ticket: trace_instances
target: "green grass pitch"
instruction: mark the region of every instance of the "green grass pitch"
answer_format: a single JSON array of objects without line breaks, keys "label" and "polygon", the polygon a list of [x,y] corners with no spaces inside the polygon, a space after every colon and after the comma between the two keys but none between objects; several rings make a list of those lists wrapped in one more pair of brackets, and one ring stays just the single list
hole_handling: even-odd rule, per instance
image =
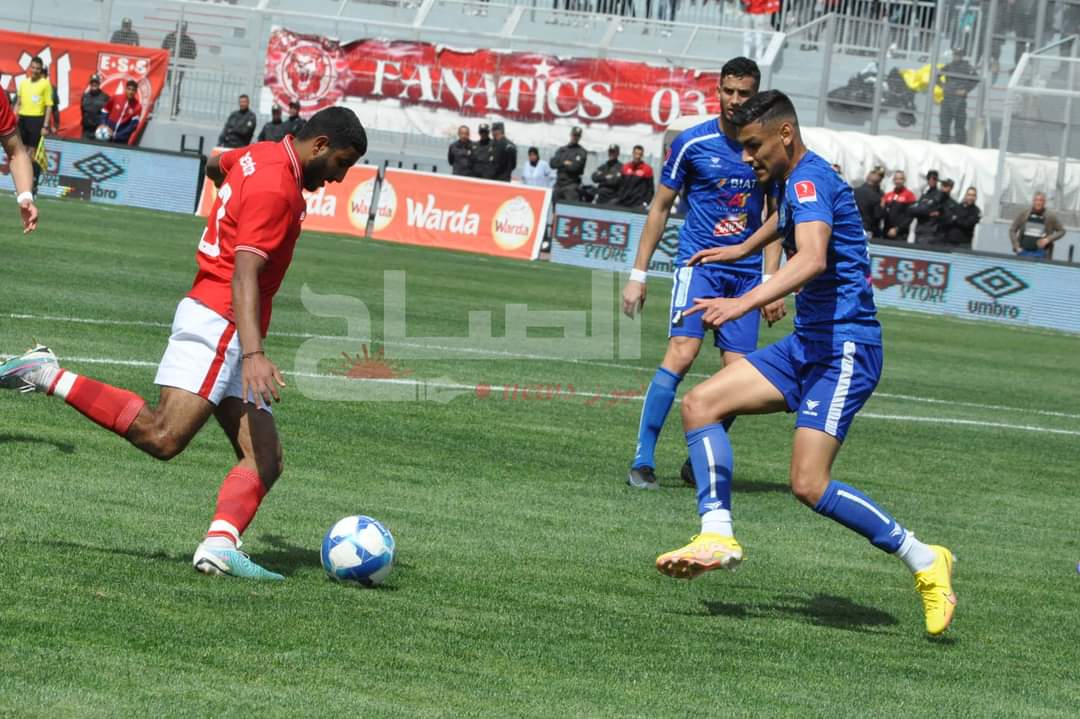
[{"label": "green grass pitch", "polygon": [[[712,573],[687,584],[659,575],[655,555],[684,543],[696,530],[694,495],[677,477],[685,450],[676,409],[662,435],[658,455],[661,492],[637,493],[622,481],[634,448],[640,394],[664,351],[667,285],[651,282],[640,359],[574,362],[485,355],[413,360],[388,357],[399,378],[438,380],[466,388],[452,401],[373,402],[309,400],[292,377],[276,413],[285,449],[285,471],[244,539],[254,558],[288,576],[280,586],[204,577],[191,570],[190,556],[210,518],[217,487],[233,460],[226,439],[212,423],[180,457],[165,465],[142,455],[53,398],[0,394],[0,716],[189,716],[540,717],[904,717],[1077,716],[1080,711],[1080,499],[1080,341],[1072,336],[883,310],[887,360],[878,393],[855,423],[834,473],[870,494],[925,540],[948,545],[958,555],[958,618],[943,639],[928,640],[911,578],[900,562],[797,503],[785,487],[793,419],[784,415],[740,418],[731,435],[735,450],[734,519],[749,560],[734,574]],[[191,283],[200,218],[45,200],[40,231],[23,238],[13,203],[0,216],[0,353],[18,353],[35,338],[51,345],[69,368],[156,398],[152,381],[176,303]],[[383,271],[407,271],[409,336],[466,337],[469,311],[490,310],[499,336],[506,303],[527,303],[532,311],[588,308],[591,274],[578,268],[503,260],[306,233],[276,305],[267,351],[287,373],[309,334],[345,335],[345,321],[311,314],[301,304],[301,290],[359,298],[370,309],[375,339],[382,338]],[[399,551],[396,569],[381,590],[357,590],[325,580],[316,554],[323,534],[339,517],[355,513],[375,515],[395,533]],[[712,350],[704,352],[683,391],[718,366]],[[563,386],[559,396],[502,392],[513,386]],[[319,372],[341,371],[345,361],[328,356]],[[769,342],[791,329],[789,320],[762,335]]]}]

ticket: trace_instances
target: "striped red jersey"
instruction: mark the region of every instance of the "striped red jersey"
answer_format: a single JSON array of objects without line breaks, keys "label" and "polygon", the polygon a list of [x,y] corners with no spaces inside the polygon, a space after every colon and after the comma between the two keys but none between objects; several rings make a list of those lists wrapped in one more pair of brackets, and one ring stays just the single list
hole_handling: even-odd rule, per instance
[{"label": "striped red jersey", "polygon": [[196,254],[198,271],[189,295],[229,320],[234,321],[232,306],[232,282],[237,252],[253,252],[268,261],[258,278],[261,315],[261,332],[265,337],[270,321],[273,298],[280,286],[289,267],[305,215],[306,205],[302,192],[302,171],[291,135],[280,142],[264,142],[230,151],[220,156],[220,167],[225,177],[212,208]]}]

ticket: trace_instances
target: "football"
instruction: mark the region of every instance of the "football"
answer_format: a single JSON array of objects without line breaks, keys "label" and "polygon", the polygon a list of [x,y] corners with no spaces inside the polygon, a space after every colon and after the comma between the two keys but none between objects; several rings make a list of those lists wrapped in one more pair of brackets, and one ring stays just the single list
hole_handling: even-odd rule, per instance
[{"label": "football", "polygon": [[106,125],[99,125],[94,132],[95,138],[100,141],[106,142],[112,139],[113,133],[112,129]]},{"label": "football", "polygon": [[389,531],[379,522],[371,517],[360,515],[347,517],[337,522],[325,535],[321,550],[321,563],[328,576],[342,582],[356,583],[366,587],[372,587],[381,584],[391,572],[395,553],[395,540]]}]

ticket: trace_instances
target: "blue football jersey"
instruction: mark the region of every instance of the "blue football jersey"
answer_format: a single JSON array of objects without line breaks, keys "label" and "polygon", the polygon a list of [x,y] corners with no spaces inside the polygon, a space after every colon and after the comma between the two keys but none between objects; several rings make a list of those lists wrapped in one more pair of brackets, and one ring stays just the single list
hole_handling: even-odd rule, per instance
[{"label": "blue football jersey", "polygon": [[828,224],[831,230],[825,271],[808,282],[796,296],[795,332],[807,339],[823,341],[851,341],[875,345],[882,343],[870,279],[869,253],[861,219],[851,187],[839,176],[827,161],[808,150],[785,181],[777,184],[778,227],[788,258],[796,252],[795,229],[797,224],[818,221]]},{"label": "blue football jersey", "polygon": [[[740,244],[760,227],[765,195],[750,167],[742,161],[742,147],[723,133],[718,119],[710,119],[679,134],[673,142],[660,181],[667,187],[677,192],[686,190],[686,219],[680,230],[676,264],[682,266],[698,251],[719,246]],[[762,254],[758,253],[731,264],[712,266],[760,275]]]}]

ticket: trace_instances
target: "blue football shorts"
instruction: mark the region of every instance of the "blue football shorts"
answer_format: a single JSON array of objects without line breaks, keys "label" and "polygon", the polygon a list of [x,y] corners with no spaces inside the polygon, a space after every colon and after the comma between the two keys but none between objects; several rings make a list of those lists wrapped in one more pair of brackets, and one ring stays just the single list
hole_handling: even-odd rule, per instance
[{"label": "blue football shorts", "polygon": [[[683,313],[694,305],[694,298],[734,298],[744,295],[760,284],[760,277],[754,274],[732,271],[715,265],[679,267],[675,272],[671,298],[669,337],[682,336],[703,339],[706,332],[701,312],[687,316]],[[714,330],[714,345],[721,350],[747,354],[755,351],[757,347],[760,319],[760,312],[753,311]]]},{"label": "blue football shorts", "polygon": [[811,341],[792,334],[777,342],[752,353],[746,357],[784,396],[789,412],[797,412],[796,427],[806,427],[822,431],[843,441],[856,414],[870,397],[880,378],[883,361],[882,347],[849,341]]}]

